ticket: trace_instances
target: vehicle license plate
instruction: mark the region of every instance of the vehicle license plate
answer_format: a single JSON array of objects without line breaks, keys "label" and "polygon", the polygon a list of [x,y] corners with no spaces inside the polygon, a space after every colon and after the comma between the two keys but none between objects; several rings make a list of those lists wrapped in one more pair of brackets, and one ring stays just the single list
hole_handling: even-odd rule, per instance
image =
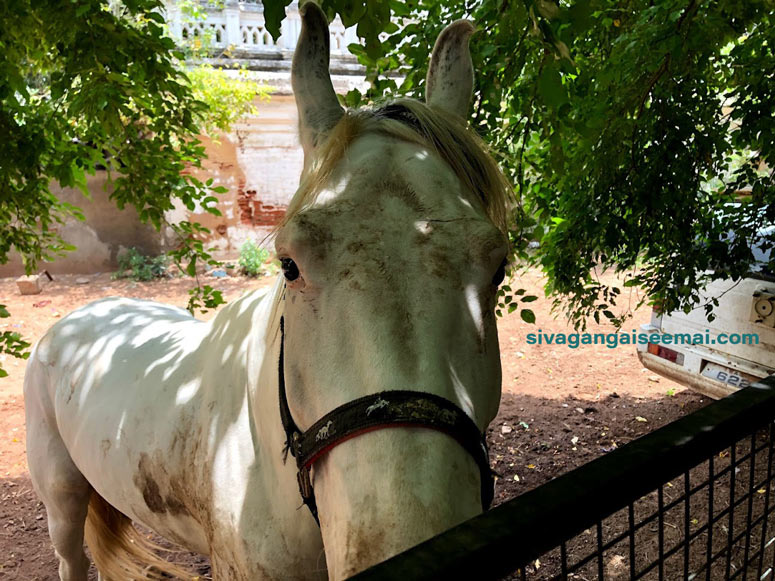
[{"label": "vehicle license plate", "polygon": [[702,372],[702,375],[732,386],[743,388],[759,380],[758,377],[723,366],[713,363],[707,362]]}]

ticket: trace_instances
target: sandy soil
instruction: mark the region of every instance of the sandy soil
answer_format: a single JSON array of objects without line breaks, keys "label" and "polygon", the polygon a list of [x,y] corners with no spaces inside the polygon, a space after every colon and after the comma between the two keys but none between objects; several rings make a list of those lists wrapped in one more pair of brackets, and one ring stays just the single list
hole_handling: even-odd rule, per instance
[{"label": "sandy soil", "polygon": [[[546,333],[572,332],[565,322],[552,317],[548,300],[540,299],[531,305],[537,316],[537,325],[527,325],[515,313],[499,320],[504,392],[500,413],[489,431],[493,467],[503,476],[497,482],[496,503],[505,501],[704,405],[708,400],[643,370],[632,347],[581,346],[575,350],[563,345],[528,345],[525,334],[541,329]],[[25,458],[22,384],[25,362],[6,357],[1,362],[11,376],[0,380],[0,579],[39,580],[56,579],[56,561],[47,536],[45,513],[30,484]],[[192,282],[188,278],[146,283],[111,280],[109,273],[90,276],[60,275],[38,295],[20,296],[12,279],[0,279],[0,303],[8,306],[13,317],[0,321],[0,331],[16,330],[29,340],[36,340],[60,317],[83,304],[101,297],[118,295],[145,298],[185,307]],[[228,301],[249,290],[271,283],[268,279],[225,278],[206,281],[223,292]],[[525,287],[529,294],[543,295],[541,274],[532,270],[511,284],[514,288]],[[647,321],[650,312],[641,308],[625,331]],[[589,332],[612,332],[611,325],[590,323]],[[188,559],[206,574],[206,561]],[[75,282],[83,278],[89,279],[85,285]]]}]

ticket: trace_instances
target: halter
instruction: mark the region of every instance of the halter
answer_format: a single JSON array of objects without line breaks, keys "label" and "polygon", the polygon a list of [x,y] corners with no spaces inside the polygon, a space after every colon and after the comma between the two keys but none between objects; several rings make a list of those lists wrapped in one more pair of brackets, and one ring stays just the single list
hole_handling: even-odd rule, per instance
[{"label": "halter", "polygon": [[386,391],[362,397],[341,405],[325,415],[303,433],[294,422],[287,400],[284,371],[284,353],[285,333],[283,316],[280,320],[281,341],[278,370],[280,416],[286,436],[283,460],[287,459],[288,451],[296,460],[298,470],[297,479],[302,500],[320,526],[314,492],[310,478],[310,468],[317,460],[336,446],[354,437],[383,428],[410,427],[422,427],[442,432],[454,438],[473,458],[479,467],[481,479],[481,499],[483,510],[489,509],[494,495],[494,481],[485,438],[471,418],[460,408],[445,398],[429,393],[401,390]]}]

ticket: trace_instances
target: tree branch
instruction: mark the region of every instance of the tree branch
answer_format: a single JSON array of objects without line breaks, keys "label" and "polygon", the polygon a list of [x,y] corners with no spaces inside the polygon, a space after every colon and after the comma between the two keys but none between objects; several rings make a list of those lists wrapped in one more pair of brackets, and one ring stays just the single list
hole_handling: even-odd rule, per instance
[{"label": "tree branch", "polygon": [[680,32],[685,19],[689,16],[691,12],[696,11],[697,5],[698,4],[696,0],[691,0],[689,4],[679,18],[677,22],[677,27]]},{"label": "tree branch", "polygon": [[[659,68],[652,77],[649,83],[646,91],[641,98],[636,119],[639,119],[643,111],[646,102],[656,84],[669,67],[671,58],[671,53],[666,53],[662,63]],[[691,0],[680,16],[677,22],[677,31],[680,32],[688,17],[698,9],[698,0]]]},{"label": "tree branch", "polygon": [[639,119],[643,111],[646,101],[650,95],[654,87],[661,77],[668,69],[671,57],[671,53],[667,53],[664,58],[662,63],[655,73],[652,77],[645,92],[641,97],[637,115],[635,119]]}]

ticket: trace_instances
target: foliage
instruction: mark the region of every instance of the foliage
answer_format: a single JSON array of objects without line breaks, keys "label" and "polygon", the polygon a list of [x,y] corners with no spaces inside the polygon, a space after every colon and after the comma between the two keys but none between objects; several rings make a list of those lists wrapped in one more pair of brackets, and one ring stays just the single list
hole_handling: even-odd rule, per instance
[{"label": "foliage", "polygon": [[115,278],[129,278],[135,281],[147,281],[168,276],[169,257],[165,254],[154,257],[144,255],[136,248],[132,247],[122,253],[118,257],[118,270],[114,275]]},{"label": "foliage", "polygon": [[250,276],[257,276],[265,270],[265,262],[269,259],[270,255],[269,251],[259,246],[252,240],[248,240],[240,247],[239,265],[244,273]]},{"label": "foliage", "polygon": [[[523,264],[539,264],[548,276],[547,292],[577,326],[584,326],[588,316],[624,323],[611,309],[623,291],[601,283],[595,273],[611,268],[627,276],[626,287],[642,286],[651,302],[666,310],[691,309],[699,298],[699,291],[710,279],[743,277],[753,263],[751,244],[773,247],[773,235],[763,239],[757,231],[775,220],[775,188],[771,168],[775,168],[775,31],[772,0],[661,0],[582,0],[562,4],[549,0],[473,0],[457,3],[423,0],[404,3],[382,0],[366,3],[341,0],[322,1],[329,14],[340,13],[345,24],[356,22],[366,45],[349,47],[367,68],[371,87],[365,96],[353,90],[344,99],[349,106],[397,92],[423,98],[428,57],[439,31],[455,18],[473,18],[480,30],[471,43],[476,72],[473,127],[488,140],[514,184],[517,203],[512,222],[514,257]],[[541,241],[539,249],[528,254],[526,244],[531,240]]]},{"label": "foliage", "polygon": [[[253,102],[256,97],[266,101],[274,88],[260,85],[250,79],[245,69],[227,70],[218,69],[206,63],[205,59],[214,53],[218,56],[229,56],[233,47],[226,47],[219,55],[214,47],[213,29],[206,26],[200,29],[201,33],[189,38],[179,39],[178,48],[188,63],[187,76],[193,97],[207,105],[208,115],[200,121],[200,132],[212,136],[229,129],[232,123],[244,116],[255,114],[256,110]],[[177,8],[180,12],[182,22],[187,23],[204,22],[210,10],[219,10],[223,8],[223,0],[214,0],[206,3],[198,0],[177,0]]]},{"label": "foliage", "polygon": [[[701,286],[710,279],[742,276],[752,265],[751,244],[773,247],[772,236],[758,241],[760,225],[774,222],[775,114],[775,32],[772,0],[661,0],[578,0],[570,4],[542,0],[392,1],[324,0],[320,1],[329,16],[340,15],[346,26],[355,25],[365,44],[350,47],[366,67],[371,87],[365,96],[353,90],[344,100],[351,106],[397,92],[422,98],[428,56],[438,32],[455,18],[473,17],[481,32],[472,38],[472,52],[477,72],[472,126],[489,141],[516,188],[511,240],[518,262],[541,265],[548,276],[547,291],[578,326],[589,316],[624,321],[610,310],[622,291],[599,282],[594,273],[609,267],[630,274],[625,286],[642,286],[661,309],[692,308]],[[39,261],[72,249],[57,236],[58,224],[81,213],[50,193],[51,180],[86,191],[86,174],[104,166],[110,173],[115,204],[135,206],[142,218],[159,227],[177,199],[192,210],[202,206],[212,213],[219,189],[181,170],[199,166],[204,151],[197,137],[206,125],[208,91],[194,95],[176,60],[185,57],[165,35],[161,0],[52,2],[21,0],[0,5],[0,264],[12,248],[19,250],[30,273]],[[203,227],[185,222],[171,226],[181,244],[172,259],[195,275],[197,261],[213,261],[201,244]],[[268,30],[277,37],[288,0],[263,0]],[[503,290],[502,306],[525,302],[519,293]],[[541,242],[535,253],[526,251],[530,239]],[[215,90],[211,102],[229,104]],[[0,351],[14,346],[0,338]]]},{"label": "foliage", "polygon": [[0,54],[0,141],[3,145],[0,181],[4,196],[0,218],[3,228],[0,261],[5,262],[12,245],[24,256],[28,272],[33,271],[37,262],[67,249],[53,227],[78,211],[57,199],[48,189],[52,178],[65,187],[78,187],[87,195],[86,176],[101,166],[107,168],[113,187],[112,197],[118,206],[134,205],[142,217],[159,227],[174,198],[192,207],[210,191],[194,177],[180,173],[189,164],[197,165],[204,152],[197,138],[199,121],[206,112],[205,104],[192,98],[184,75],[175,67],[174,44],[163,33],[160,1],[140,0],[125,5],[126,16],[118,16],[101,1],[76,3],[26,2],[3,3],[0,9],[0,41],[5,49]]},{"label": "foliage", "polygon": [[[17,358],[26,359],[30,356],[27,350],[31,344],[23,340],[20,334],[16,332],[5,331],[0,334],[0,346],[2,346],[2,352]],[[5,306],[0,304],[0,319],[11,317]],[[8,376],[8,373],[0,366],[0,378]]]},{"label": "foliage", "polygon": [[521,288],[514,291],[510,285],[511,281],[507,281],[510,283],[501,285],[498,292],[498,303],[495,311],[498,316],[502,316],[505,309],[510,314],[518,310],[521,318],[526,322],[531,324],[536,322],[536,318],[534,312],[530,309],[524,307],[524,303],[531,303],[539,298],[534,295],[525,295],[526,290]]},{"label": "foliage", "polygon": [[[182,38],[178,39],[178,49],[184,53],[188,60],[199,60],[206,57],[214,50],[213,43],[215,39],[213,28],[205,26],[200,28],[195,28],[194,34],[190,37],[184,33]],[[176,8],[179,12],[181,23],[193,23],[206,21],[210,10],[222,10],[225,5],[225,0],[211,0],[207,1],[195,0],[175,0]]]},{"label": "foliage", "polygon": [[267,101],[273,87],[262,86],[249,79],[245,71],[224,71],[205,64],[200,64],[186,71],[194,98],[206,104],[209,112],[200,124],[200,130],[202,134],[215,135],[223,131],[227,131],[232,124],[240,118],[249,115],[255,114],[256,110],[253,102],[256,97]]},{"label": "foliage", "polygon": [[[81,0],[74,2],[20,0],[0,3],[0,232],[0,264],[7,262],[11,249],[19,251],[28,273],[34,272],[39,261],[52,259],[74,248],[59,237],[58,226],[70,218],[84,219],[78,208],[59,199],[48,187],[54,181],[65,187],[77,187],[88,197],[86,176],[104,168],[108,173],[111,198],[118,207],[134,206],[141,219],[160,229],[165,224],[177,236],[178,248],[170,256],[179,265],[213,260],[198,243],[206,229],[190,223],[166,224],[165,213],[179,202],[189,209],[218,213],[213,204],[225,188],[213,186],[212,179],[204,183],[186,170],[200,167],[205,151],[197,135],[226,129],[235,117],[250,111],[252,98],[266,92],[207,67],[195,69],[190,80],[181,69],[184,55],[166,34],[162,0]],[[18,343],[5,336],[0,336],[0,352],[19,354]]]},{"label": "foliage", "polygon": [[215,309],[226,302],[222,295],[221,291],[213,289],[210,285],[198,285],[189,291],[189,300],[186,308],[194,315],[198,311],[202,313],[208,312],[208,310]]}]

